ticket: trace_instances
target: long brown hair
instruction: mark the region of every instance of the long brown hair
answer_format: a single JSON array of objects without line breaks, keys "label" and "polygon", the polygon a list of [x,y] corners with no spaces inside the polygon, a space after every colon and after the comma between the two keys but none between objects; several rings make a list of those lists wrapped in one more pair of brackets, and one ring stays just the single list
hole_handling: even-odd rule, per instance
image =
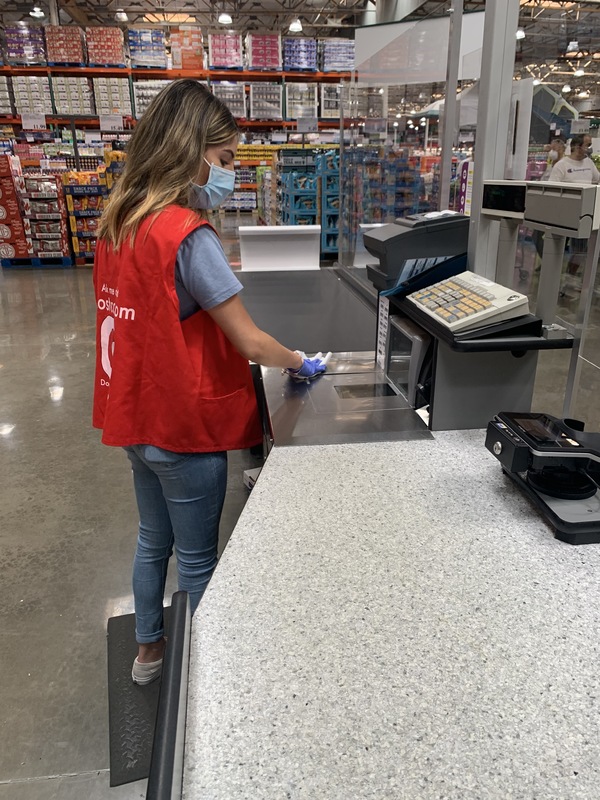
[{"label": "long brown hair", "polygon": [[133,242],[140,224],[148,215],[159,212],[171,203],[190,208],[191,184],[197,176],[202,164],[206,148],[227,142],[240,132],[228,107],[204,86],[193,79],[182,79],[169,84],[151,103],[136,127],[128,146],[126,167],[114,189],[99,224],[98,235],[118,249],[125,240]]}]

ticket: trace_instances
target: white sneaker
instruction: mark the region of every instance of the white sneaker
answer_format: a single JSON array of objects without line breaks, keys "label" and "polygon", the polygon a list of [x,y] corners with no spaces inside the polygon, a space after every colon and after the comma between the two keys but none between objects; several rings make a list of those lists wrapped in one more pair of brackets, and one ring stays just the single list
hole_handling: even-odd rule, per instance
[{"label": "white sneaker", "polygon": [[145,663],[139,662],[137,656],[133,662],[132,675],[132,679],[135,684],[142,685],[147,685],[160,677],[162,672],[163,659],[162,658],[156,661]]}]

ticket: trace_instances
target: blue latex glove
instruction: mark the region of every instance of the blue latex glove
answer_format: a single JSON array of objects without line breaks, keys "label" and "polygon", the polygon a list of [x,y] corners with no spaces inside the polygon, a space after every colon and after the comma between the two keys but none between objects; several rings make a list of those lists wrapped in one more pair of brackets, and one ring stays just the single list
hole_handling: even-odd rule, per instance
[{"label": "blue latex glove", "polygon": [[304,359],[302,367],[298,370],[288,369],[284,371],[295,380],[302,381],[310,381],[326,371],[327,367],[327,364],[322,357],[308,358],[302,353],[300,353]]}]

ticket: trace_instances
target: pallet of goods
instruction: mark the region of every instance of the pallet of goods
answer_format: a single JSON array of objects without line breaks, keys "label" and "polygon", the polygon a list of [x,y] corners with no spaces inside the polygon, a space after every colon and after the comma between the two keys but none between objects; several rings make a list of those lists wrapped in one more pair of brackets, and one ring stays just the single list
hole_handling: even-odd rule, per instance
[{"label": "pallet of goods", "polygon": [[23,25],[9,26],[4,28],[7,59],[8,64],[21,65],[46,65],[46,58],[44,32],[42,27]]},{"label": "pallet of goods", "polygon": [[125,67],[125,59],[124,38],[121,29],[113,27],[88,27],[86,30],[86,39],[88,62],[89,66],[106,67]]},{"label": "pallet of goods", "polygon": [[246,37],[246,58],[248,69],[253,70],[271,70],[280,71],[282,68],[282,59],[281,38],[280,34],[276,33],[258,34],[260,33],[248,33]]},{"label": "pallet of goods", "polygon": [[354,40],[337,38],[319,40],[319,55],[321,72],[349,72],[355,70],[355,45]]},{"label": "pallet of goods", "polygon": [[46,39],[47,59],[49,65],[63,65],[84,66],[86,62],[84,43],[84,34],[82,29],[76,26],[61,26],[47,25],[44,30]]},{"label": "pallet of goods", "polygon": [[211,89],[212,93],[226,104],[235,118],[245,118],[247,113],[246,110],[246,100],[245,85],[241,83],[229,82],[226,81],[222,82],[211,82]]},{"label": "pallet of goods", "polygon": [[134,112],[137,119],[141,118],[151,102],[171,81],[163,79],[141,80],[133,82],[134,100]]},{"label": "pallet of goods", "polygon": [[173,69],[195,70],[202,71],[205,67],[203,41],[203,36],[200,28],[188,27],[182,26],[179,30],[171,31],[170,38],[172,62]]},{"label": "pallet of goods", "polygon": [[12,115],[13,111],[12,106],[9,85],[9,80],[8,76],[0,76],[0,115]]},{"label": "pallet of goods", "polygon": [[50,80],[48,76],[19,75],[12,78],[12,83],[15,105],[15,109],[17,114],[36,112],[47,114],[53,114],[52,98],[50,87]]},{"label": "pallet of goods", "polygon": [[315,39],[303,37],[288,37],[283,39],[283,65],[285,71],[317,71],[317,43]]},{"label": "pallet of goods", "polygon": [[120,114],[126,116],[132,116],[133,112],[131,98],[129,80],[126,78],[114,78],[94,77],[93,82],[94,98],[97,115]]},{"label": "pallet of goods", "polygon": [[250,86],[250,118],[256,120],[281,120],[283,116],[282,100],[283,96],[283,88],[281,84],[271,83],[252,83]]},{"label": "pallet of goods", "polygon": [[90,116],[96,113],[94,102],[92,84],[90,78],[80,77],[52,77],[52,87],[57,114]]},{"label": "pallet of goods", "polygon": [[131,66],[134,68],[166,68],[167,64],[165,34],[163,30],[129,28],[127,34]]},{"label": "pallet of goods", "polygon": [[243,54],[242,35],[229,31],[228,32],[214,33],[209,34],[209,69],[243,69]]},{"label": "pallet of goods", "polygon": [[313,118],[317,117],[317,92],[318,88],[317,84],[297,83],[286,84],[286,116],[288,119],[309,118]]}]

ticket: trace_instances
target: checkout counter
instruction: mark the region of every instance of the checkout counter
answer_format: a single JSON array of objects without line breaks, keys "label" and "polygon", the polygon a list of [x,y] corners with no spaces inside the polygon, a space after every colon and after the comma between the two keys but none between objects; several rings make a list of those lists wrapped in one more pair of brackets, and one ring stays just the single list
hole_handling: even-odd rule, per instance
[{"label": "checkout counter", "polygon": [[[600,783],[599,647],[594,633],[600,626],[600,544],[571,548],[553,536],[552,530],[485,448],[482,430],[434,430],[414,409],[422,380],[388,343],[388,359],[379,367],[365,353],[337,354],[330,375],[309,386],[297,386],[277,370],[263,370],[271,452],[194,619],[191,640],[183,788],[184,800],[268,800],[274,798],[381,799],[539,798],[543,800],[590,800]],[[436,382],[453,357],[495,359],[498,354],[513,366],[513,382],[534,371],[534,359],[526,360],[545,336],[517,332],[518,343],[505,343],[506,331],[487,340],[468,337],[469,349],[461,351],[459,335],[445,336],[404,299],[392,302],[386,342],[393,342],[394,315],[411,353],[434,352]],[[414,428],[369,437],[365,421],[411,412]],[[388,409],[389,393],[375,387],[392,382],[404,403]],[[441,402],[436,385],[433,402]]]}]

